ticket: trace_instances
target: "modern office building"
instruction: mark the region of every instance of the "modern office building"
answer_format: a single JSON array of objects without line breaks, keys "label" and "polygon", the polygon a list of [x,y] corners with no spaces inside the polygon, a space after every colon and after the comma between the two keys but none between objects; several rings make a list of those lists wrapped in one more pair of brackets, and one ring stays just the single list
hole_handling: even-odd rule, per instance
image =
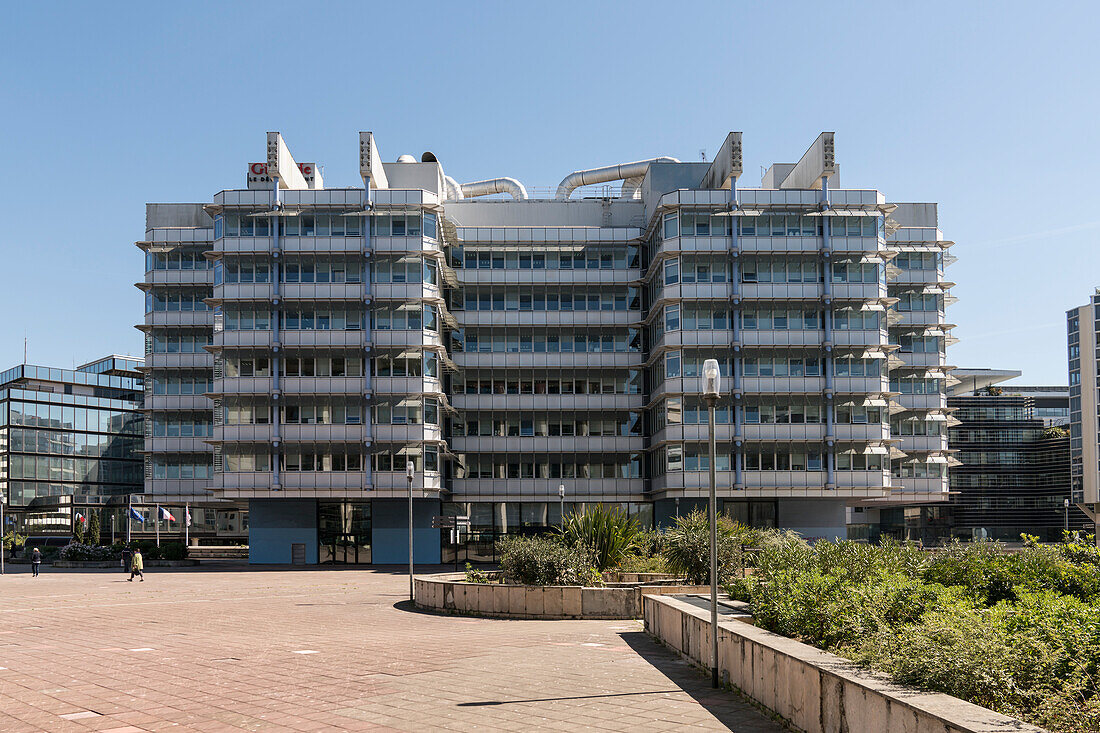
[{"label": "modern office building", "polygon": [[136,286],[145,293],[145,320],[137,328],[145,334],[144,388],[145,435],[144,478],[144,502],[153,506],[176,507],[182,511],[169,510],[178,522],[169,522],[173,531],[189,512],[193,521],[188,533],[193,543],[247,542],[248,516],[246,503],[218,500],[209,491],[213,475],[213,450],[208,441],[213,437],[213,357],[209,350],[214,320],[209,301],[213,294],[214,262],[206,256],[213,247],[213,220],[201,204],[147,204],[145,238],[135,243],[145,254],[145,279]]},{"label": "modern office building", "polygon": [[[593,502],[619,505],[646,524],[664,524],[704,502],[708,485],[707,416],[699,394],[701,364],[717,358],[726,382],[717,413],[717,477],[723,510],[747,523],[794,528],[812,538],[846,536],[846,507],[941,501],[946,494],[946,306],[950,299],[942,268],[950,261],[933,204],[892,204],[876,189],[840,187],[832,133],[821,134],[798,163],[772,165],[757,188],[742,188],[741,134],[729,133],[713,163],[660,158],[572,172],[552,191],[530,191],[512,177],[459,184],[430,152],[383,164],[372,134],[360,134],[361,187],[325,188],[316,164],[297,164],[279,133],[268,133],[266,162],[249,164],[248,188],[220,191],[209,204],[160,205],[151,211],[146,249],[205,253],[214,270],[147,267],[146,284],[155,299],[146,323],[150,372],[208,380],[214,416],[206,439],[169,437],[149,445],[151,465],[191,465],[186,491],[209,491],[221,502],[246,503],[253,562],[396,562],[406,560],[406,496],[414,493],[417,561],[447,560],[455,550],[431,521],[436,514],[469,516],[476,556],[496,535],[553,526],[562,511]],[[194,399],[152,402],[152,415],[192,414],[197,422],[205,406]],[[159,290],[178,293],[179,305],[156,309]],[[196,475],[211,454],[211,477]]]},{"label": "modern office building", "polygon": [[88,510],[100,510],[104,535],[107,539],[113,515],[116,526],[122,528],[128,496],[142,493],[143,391],[140,357],[110,356],[71,370],[22,364],[0,373],[0,492],[6,499],[7,528],[26,534],[71,534],[75,513],[88,517]]},{"label": "modern office building", "polygon": [[879,526],[861,528],[868,537],[884,535],[938,545],[956,538],[962,540],[987,539],[1020,543],[1022,534],[1035,535],[1045,542],[1060,541],[1064,529],[1091,529],[1091,521],[1075,506],[1064,506],[1070,495],[1069,393],[1067,387],[1002,384],[1021,375],[1017,370],[959,369],[952,371],[946,426],[953,464],[949,471],[950,498],[945,502],[893,507],[880,511]]},{"label": "modern office building", "polygon": [[1100,351],[1097,341],[1100,330],[1100,288],[1097,288],[1089,304],[1067,311],[1068,362],[1070,409],[1070,449],[1072,500],[1093,520],[1097,536],[1100,537]]}]

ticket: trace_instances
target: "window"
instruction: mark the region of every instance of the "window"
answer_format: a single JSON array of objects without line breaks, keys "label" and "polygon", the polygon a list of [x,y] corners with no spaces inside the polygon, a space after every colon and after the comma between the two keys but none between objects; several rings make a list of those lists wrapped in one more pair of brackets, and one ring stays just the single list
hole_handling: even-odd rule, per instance
[{"label": "window", "polygon": [[664,312],[664,327],[666,331],[674,331],[680,329],[680,305],[670,305],[665,307]]}]

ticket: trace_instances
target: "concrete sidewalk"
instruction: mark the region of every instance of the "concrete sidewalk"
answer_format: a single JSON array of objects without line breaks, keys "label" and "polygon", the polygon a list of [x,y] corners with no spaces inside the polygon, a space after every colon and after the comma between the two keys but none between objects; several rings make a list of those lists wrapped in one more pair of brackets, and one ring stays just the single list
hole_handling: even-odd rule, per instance
[{"label": "concrete sidewalk", "polygon": [[201,566],[187,569],[149,569],[146,583],[129,583],[122,571],[45,569],[37,580],[22,568],[0,579],[0,731],[130,731],[507,730],[730,730],[758,733],[784,730],[735,695],[710,690],[708,678],[649,639],[636,621],[512,621],[438,616],[412,611],[407,601],[407,578],[397,568],[294,571]]}]

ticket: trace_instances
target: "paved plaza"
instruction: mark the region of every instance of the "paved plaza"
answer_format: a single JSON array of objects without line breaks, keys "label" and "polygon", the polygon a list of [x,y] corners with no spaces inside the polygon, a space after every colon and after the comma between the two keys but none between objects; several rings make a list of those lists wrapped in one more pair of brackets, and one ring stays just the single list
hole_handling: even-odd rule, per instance
[{"label": "paved plaza", "polygon": [[733,730],[745,733],[765,733],[784,729],[732,693],[711,691],[708,678],[647,637],[638,621],[513,621],[440,616],[411,611],[406,601],[408,577],[396,571],[357,569],[249,570],[245,568],[149,569],[147,582],[126,582],[123,572],[45,570],[39,579],[32,578],[26,565],[0,578],[0,731],[194,731],[447,730]]}]

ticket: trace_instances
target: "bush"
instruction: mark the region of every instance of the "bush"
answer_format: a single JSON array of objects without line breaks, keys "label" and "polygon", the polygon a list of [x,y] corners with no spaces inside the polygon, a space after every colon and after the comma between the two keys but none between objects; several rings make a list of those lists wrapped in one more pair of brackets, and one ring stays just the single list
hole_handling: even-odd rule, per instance
[{"label": "bush", "polygon": [[480,584],[486,584],[490,583],[490,579],[488,575],[484,570],[476,569],[468,562],[465,563],[465,582]]},{"label": "bush", "polygon": [[564,518],[561,526],[555,532],[567,546],[588,548],[598,570],[605,570],[617,565],[633,546],[639,531],[637,522],[620,509],[613,509],[597,504],[588,506],[584,512],[575,512]]},{"label": "bush", "polygon": [[727,587],[731,597],[750,601],[757,626],[810,642],[892,675],[897,681],[959,697],[1058,731],[1100,731],[1100,607],[1098,555],[1081,540],[1070,539],[1060,546],[1040,546],[1026,538],[1023,551],[1011,553],[994,543],[954,544],[941,554],[931,555],[911,545],[888,542],[878,547],[851,542],[806,544],[783,542],[763,548],[754,574],[733,580]]},{"label": "bush", "polygon": [[[175,561],[187,559],[188,547],[181,542],[165,542],[158,548],[154,540],[135,540],[130,543],[130,548],[140,550],[145,560],[164,560]],[[117,543],[110,548],[120,555],[126,545],[122,543]]]},{"label": "bush", "polygon": [[560,538],[552,536],[507,536],[497,541],[497,547],[501,557],[501,569],[506,582],[527,585],[600,585],[602,581],[590,551],[579,545],[568,546]]},{"label": "bush", "polygon": [[89,511],[88,529],[86,539],[87,544],[94,545],[99,545],[101,536],[101,520],[99,510],[94,509]]},{"label": "bush", "polygon": [[75,561],[104,561],[121,559],[121,550],[114,547],[105,547],[76,543],[70,543],[60,549],[58,556],[60,560]]},{"label": "bush", "polygon": [[27,535],[18,534],[13,530],[8,530],[0,539],[0,543],[3,549],[12,550],[13,547],[19,547],[24,546],[28,538]]},{"label": "bush", "polygon": [[[710,582],[710,534],[708,514],[696,509],[691,514],[677,517],[674,526],[664,533],[662,554],[670,571],[684,576],[689,583],[706,584]],[[736,523],[724,515],[719,515],[717,523],[718,537],[718,579],[720,583],[727,582],[744,568],[746,559],[741,552],[742,546],[769,549],[791,546],[807,547],[796,533],[752,528]]]},{"label": "bush", "polygon": [[630,554],[643,558],[651,558],[660,556],[664,543],[664,533],[659,530],[653,529],[639,530],[634,538],[633,546]]}]

